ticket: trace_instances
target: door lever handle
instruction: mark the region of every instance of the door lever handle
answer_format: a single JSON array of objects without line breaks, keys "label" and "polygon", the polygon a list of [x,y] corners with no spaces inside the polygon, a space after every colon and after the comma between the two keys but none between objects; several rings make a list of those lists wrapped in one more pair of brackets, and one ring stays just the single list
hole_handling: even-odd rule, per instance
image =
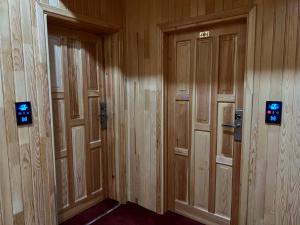
[{"label": "door lever handle", "polygon": [[235,129],[241,127],[241,124],[235,124],[237,125],[231,124],[222,124],[222,127],[229,128],[234,128]]}]

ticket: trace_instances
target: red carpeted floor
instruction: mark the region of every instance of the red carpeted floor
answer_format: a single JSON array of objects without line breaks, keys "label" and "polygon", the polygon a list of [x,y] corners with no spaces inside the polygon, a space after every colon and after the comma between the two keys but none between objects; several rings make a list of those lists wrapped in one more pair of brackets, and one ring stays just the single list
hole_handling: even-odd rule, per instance
[{"label": "red carpeted floor", "polygon": [[[116,209],[112,212],[93,223],[93,225],[204,225],[197,222],[186,218],[181,216],[174,213],[169,212],[164,215],[160,215],[150,211],[144,208],[132,203],[128,203],[123,205]],[[96,206],[89,209],[81,214],[62,224],[63,225],[83,225],[94,219],[98,216],[106,212],[105,210],[110,204],[111,208],[117,205],[117,202],[110,200],[105,200],[105,201]]]}]

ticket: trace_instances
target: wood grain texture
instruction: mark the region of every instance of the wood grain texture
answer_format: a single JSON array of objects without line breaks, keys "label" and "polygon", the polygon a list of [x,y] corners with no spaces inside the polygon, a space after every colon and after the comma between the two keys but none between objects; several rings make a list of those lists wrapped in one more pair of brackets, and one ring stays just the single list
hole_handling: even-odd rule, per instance
[{"label": "wood grain texture", "polygon": [[86,139],[85,134],[85,129],[82,125],[82,127],[76,127],[72,128],[72,138],[73,160],[73,166],[74,180],[74,184],[75,202],[79,201],[84,198],[85,198],[87,193],[86,180],[86,158],[85,153],[86,149],[85,148],[86,144],[85,143]]},{"label": "wood grain texture", "polygon": [[[249,153],[249,189],[247,219],[249,225],[297,224],[299,221],[297,208],[298,202],[298,185],[299,179],[297,175],[298,141],[298,110],[295,106],[298,101],[297,92],[299,66],[295,64],[299,61],[298,44],[299,46],[298,10],[299,0],[256,0],[257,8],[257,18],[255,40],[255,67],[248,70],[254,77],[252,125],[251,146]],[[208,15],[217,11],[225,11],[230,8],[240,8],[251,2],[247,0],[218,1],[210,0],[191,0],[186,4],[181,1],[145,1],[127,0],[123,2],[118,0],[110,1],[104,0],[99,4],[94,5],[96,1],[90,1],[88,5],[81,1],[74,7],[74,2],[66,1],[42,1],[64,10],[68,7],[75,11],[121,25],[125,23],[126,31],[126,65],[127,77],[122,86],[126,91],[126,110],[127,127],[126,142],[130,172],[127,171],[128,191],[129,200],[135,201],[155,211],[160,201],[137,201],[143,199],[161,196],[162,188],[156,180],[163,166],[159,166],[162,149],[156,143],[163,143],[162,132],[151,133],[150,159],[140,156],[144,147],[144,139],[137,140],[136,134],[148,135],[144,123],[136,122],[138,117],[150,108],[146,115],[150,115],[152,127],[157,125],[155,131],[164,129],[157,126],[163,124],[162,107],[162,79],[160,67],[161,60],[158,48],[162,44],[157,36],[156,23],[169,22],[199,15]],[[0,3],[1,25],[0,37],[1,43],[0,117],[4,127],[10,127],[0,132],[1,202],[6,203],[2,210],[2,218],[4,225],[13,224],[13,203],[11,198],[12,182],[10,174],[16,171],[10,171],[9,152],[12,135],[17,140],[15,146],[20,152],[19,137],[26,143],[26,133],[29,135],[31,164],[33,188],[35,224],[55,224],[53,188],[50,171],[51,156],[45,153],[51,150],[50,138],[49,105],[47,98],[47,82],[43,77],[46,73],[46,54],[42,45],[44,32],[36,18],[35,1],[2,0]],[[34,125],[27,132],[9,132],[15,125],[14,118],[6,118],[13,114],[12,103],[16,100],[15,95],[24,91],[15,85],[12,60],[18,63],[22,61],[31,67],[32,73],[25,73],[25,86],[34,108]],[[268,127],[262,122],[265,99],[284,100],[284,122],[282,127]],[[13,50],[10,29],[11,20],[21,25],[23,32],[13,41],[17,47]],[[138,188],[141,180],[147,176],[147,184],[151,190],[157,190],[154,194]],[[12,5],[20,4],[13,8],[20,9],[19,15],[12,14],[10,19],[8,2]],[[23,48],[27,53],[13,59],[12,54]],[[155,92],[145,98],[150,104],[144,102],[145,90]],[[121,11],[124,7],[127,18],[124,22]],[[20,161],[18,168],[25,164]],[[30,206],[26,206],[24,210],[30,210]],[[116,7],[118,13],[112,13]],[[23,197],[17,200],[23,203]],[[146,170],[141,170],[144,163]],[[136,36],[141,37],[138,42]]]},{"label": "wood grain texture", "polygon": [[195,79],[196,91],[196,121],[199,123],[206,124],[210,125],[210,114],[211,86],[212,64],[212,38],[202,39],[197,40],[197,58]]},{"label": "wood grain texture", "polygon": [[69,193],[68,174],[68,163],[66,158],[64,158],[56,160],[56,173],[57,193],[57,204],[58,210],[64,209],[65,208],[69,206]]},{"label": "wood grain texture", "polygon": [[232,186],[232,169],[230,166],[218,165],[217,163],[216,184],[216,201],[215,208],[216,214],[230,218],[231,216],[231,206]]},{"label": "wood grain texture", "polygon": [[[133,0],[125,0],[126,25],[126,76],[127,126],[126,144],[128,153],[127,156],[127,162],[130,169],[127,174],[128,186],[128,199],[152,210],[156,211],[162,203],[163,187],[158,185],[162,182],[163,177],[161,177],[161,182],[157,182],[157,174],[161,174],[163,166],[162,154],[162,150],[157,147],[156,143],[164,143],[163,135],[164,125],[162,114],[165,109],[163,108],[154,107],[147,118],[141,119],[149,106],[144,102],[150,100],[146,96],[148,91],[154,91],[157,95],[152,95],[150,101],[157,102],[152,106],[161,105],[164,99],[162,95],[164,91],[162,84],[164,80],[161,69],[162,55],[159,48],[162,44],[157,29],[157,24],[164,23],[169,23],[186,20],[202,15],[209,15],[216,12],[215,7],[215,0],[196,0],[184,1],[178,0],[162,1],[156,0],[152,1],[148,0],[141,1]],[[147,134],[146,125],[149,121],[152,124],[157,124],[157,129],[163,132],[150,133],[153,135],[150,144],[150,160],[143,157]],[[224,1],[224,11],[231,9],[238,9],[251,3],[251,1],[245,0],[239,1]],[[150,203],[144,203],[144,199],[153,199],[149,192],[139,188],[144,177],[147,177],[147,187],[151,187],[152,190],[156,190],[155,197],[160,200]],[[142,165],[148,168],[142,171]],[[156,170],[160,167],[160,171]]]},{"label": "wood grain texture", "polygon": [[208,204],[209,182],[209,162],[210,140],[210,133],[208,132],[199,131],[195,131],[195,142],[194,146],[195,150],[195,154],[194,158],[195,164],[195,180],[194,189],[195,187],[194,194],[194,206],[202,208],[206,210],[208,210]]},{"label": "wood grain texture", "polygon": [[[36,0],[21,1],[17,0],[2,0],[0,4],[1,25],[0,38],[1,45],[0,52],[0,116],[3,129],[0,133],[0,154],[1,160],[0,187],[0,224],[11,225],[15,224],[26,225],[51,225],[56,224],[56,206],[54,172],[54,155],[52,149],[51,112],[51,101],[49,97],[49,83],[47,71],[47,40],[44,14]],[[15,118],[14,101],[31,100],[33,117],[33,126],[17,128]],[[105,15],[99,10],[92,14],[93,18],[100,18],[109,23],[121,25],[123,16],[121,10],[123,3],[117,0],[113,4],[105,4],[103,11],[107,10],[112,11],[113,8],[119,12],[114,15],[112,13]],[[42,1],[64,10],[68,5],[56,0]],[[55,80],[55,85],[58,90],[62,84],[60,80]],[[77,6],[77,13],[83,9]],[[87,10],[84,14],[87,16],[91,13]],[[64,146],[63,140],[58,145]],[[95,1],[94,6],[101,4]],[[92,9],[99,9],[100,5]],[[104,0],[100,2],[104,5]]]},{"label": "wood grain texture", "polygon": [[[299,179],[293,176],[299,168],[291,165],[298,160],[295,154],[298,150],[296,138],[298,126],[297,122],[297,78],[298,68],[297,63],[299,60],[297,51],[299,44],[299,13],[299,1],[257,1],[257,24],[261,24],[256,27],[256,63],[254,75],[255,83],[261,87],[254,86],[254,105],[252,127],[250,159],[250,164],[248,218],[248,224],[294,224],[299,223],[298,211],[294,209],[298,203],[298,198],[290,197],[295,195]],[[284,104],[284,121],[281,127],[271,127],[259,122],[263,120],[262,109],[267,99],[276,99],[283,100]]]}]

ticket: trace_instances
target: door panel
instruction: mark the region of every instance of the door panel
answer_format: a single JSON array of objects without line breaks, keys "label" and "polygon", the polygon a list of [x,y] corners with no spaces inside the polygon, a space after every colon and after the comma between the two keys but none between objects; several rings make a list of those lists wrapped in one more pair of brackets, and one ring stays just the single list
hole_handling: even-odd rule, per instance
[{"label": "door panel", "polygon": [[57,159],[55,164],[56,168],[56,172],[57,192],[57,204],[59,209],[61,209],[65,208],[69,206],[69,190],[68,185],[69,187],[68,178],[68,165],[67,158],[60,158],[62,159]]},{"label": "door panel", "polygon": [[[239,193],[241,143],[234,140],[234,128],[222,125],[234,125],[235,110],[243,108],[243,86],[245,51],[245,25],[242,21],[230,24],[216,25],[208,27],[204,30],[199,30],[176,33],[169,36],[168,99],[168,163],[174,167],[169,166],[168,175],[168,209],[176,211],[191,216],[191,207],[195,209],[196,214],[192,216],[201,220],[201,214],[205,219],[210,218],[211,222],[222,221],[221,224],[237,224],[239,204],[239,196],[235,193]],[[209,30],[210,37],[200,37],[199,32]]]},{"label": "door panel", "polygon": [[235,108],[235,104],[233,103],[218,103],[218,112],[217,127],[218,125],[217,132],[217,138],[218,136],[217,145],[217,156],[223,157],[227,157],[232,159],[233,155],[234,145],[234,132],[232,128],[223,127],[222,125],[225,124],[234,124]]},{"label": "door panel", "polygon": [[188,159],[184,153],[181,156],[180,152],[176,152],[175,155],[175,200],[180,201],[184,203],[187,203],[188,201]]},{"label": "door panel", "polygon": [[231,209],[232,181],[232,168],[233,167],[220,164],[217,164],[217,170],[216,168],[217,173],[216,178],[216,199],[215,210],[216,214],[230,218],[231,216]]},{"label": "door panel", "polygon": [[197,50],[196,63],[196,74],[201,74],[201,76],[195,76],[195,88],[196,94],[195,98],[196,106],[196,119],[195,123],[210,125],[210,115],[211,93],[211,85],[212,71],[213,73],[212,66],[213,66],[212,61],[213,40],[210,38],[206,39],[197,39],[197,47],[196,52]]},{"label": "door panel", "polygon": [[178,41],[176,44],[176,69],[177,93],[180,94],[189,94],[189,85],[191,66],[191,45],[190,41]]},{"label": "door panel", "polygon": [[72,139],[73,161],[74,184],[75,202],[79,201],[86,197],[87,193],[86,186],[86,158],[85,151],[86,153],[85,144],[86,137],[85,134],[85,127],[83,126],[79,126],[77,127],[73,127],[72,130]]},{"label": "door panel", "polygon": [[234,34],[230,34],[228,35],[221,35],[219,38],[219,57],[218,84],[218,94],[234,94],[234,80],[236,68],[235,69],[236,61],[235,59],[236,55],[236,35]]},{"label": "door panel", "polygon": [[85,33],[57,27],[49,27],[49,53],[52,90],[54,133],[56,164],[56,174],[59,217],[60,222],[68,218],[85,209],[89,202],[98,202],[106,197],[105,194],[104,168],[106,156],[106,152],[103,144],[104,140],[100,123],[100,102],[105,101],[104,78],[103,38]]},{"label": "door panel", "polygon": [[209,182],[209,165],[210,143],[210,132],[202,131],[195,131],[195,151],[194,160],[195,168],[194,181],[195,179],[194,188],[194,206],[208,210],[208,204]]}]

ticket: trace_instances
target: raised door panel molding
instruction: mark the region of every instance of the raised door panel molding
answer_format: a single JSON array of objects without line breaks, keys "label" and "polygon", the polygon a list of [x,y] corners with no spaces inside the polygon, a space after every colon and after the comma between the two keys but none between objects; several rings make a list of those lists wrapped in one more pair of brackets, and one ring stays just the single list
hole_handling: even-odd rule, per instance
[{"label": "raised door panel molding", "polygon": [[177,89],[176,93],[179,94],[189,94],[189,84],[190,80],[191,64],[191,41],[180,41],[176,43],[176,75]]},{"label": "raised door panel molding", "polygon": [[231,199],[232,193],[232,168],[231,166],[221,165],[217,164],[216,173],[216,199],[215,208],[216,214],[230,218],[231,216],[231,203],[232,197]]},{"label": "raised door panel molding", "polygon": [[56,175],[57,195],[57,202],[58,210],[60,210],[65,208],[69,206],[69,192],[68,173],[68,163],[67,158],[64,158],[56,160]]},{"label": "raised door panel molding", "polygon": [[224,35],[220,36],[219,41],[219,68],[218,73],[219,71],[218,84],[218,94],[234,94],[234,84],[236,69],[236,35],[232,34],[228,35]]},{"label": "raised door panel molding", "polygon": [[188,186],[189,177],[188,179],[189,173],[189,161],[188,157],[185,156],[175,155],[175,199],[181,202],[188,203],[188,191],[189,185]]},{"label": "raised door panel molding", "polygon": [[207,210],[208,208],[209,183],[209,164],[210,142],[210,133],[208,132],[199,131],[195,131],[195,139],[194,150],[195,158],[194,156],[195,171],[194,196],[194,206],[197,207],[202,208]]},{"label": "raised door panel molding", "polygon": [[62,45],[61,38],[58,36],[51,36],[50,34],[49,39],[49,56],[50,68],[51,84],[52,92],[63,92],[64,90],[64,84],[63,71],[62,48],[61,43]]},{"label": "raised door panel molding", "polygon": [[206,39],[197,39],[197,58],[195,80],[195,85],[196,97],[195,101],[196,105],[196,123],[206,124],[210,124],[210,114],[211,88],[212,66],[212,41],[211,37]]},{"label": "raised door panel molding", "polygon": [[74,190],[75,200],[76,202],[86,197],[87,193],[86,180],[86,150],[85,145],[86,147],[85,138],[85,127],[83,126],[79,126],[81,127],[76,127],[72,128],[72,138],[73,158],[73,162],[74,184]]}]

